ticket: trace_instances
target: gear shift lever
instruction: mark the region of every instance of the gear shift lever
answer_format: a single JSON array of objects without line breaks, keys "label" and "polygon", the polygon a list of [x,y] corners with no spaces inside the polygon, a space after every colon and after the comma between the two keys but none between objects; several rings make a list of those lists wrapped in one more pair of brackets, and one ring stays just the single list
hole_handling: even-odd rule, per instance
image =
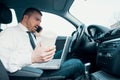
[{"label": "gear shift lever", "polygon": [[89,80],[90,79],[89,72],[91,65],[91,63],[89,62],[87,63],[85,63],[85,76],[86,80]]}]

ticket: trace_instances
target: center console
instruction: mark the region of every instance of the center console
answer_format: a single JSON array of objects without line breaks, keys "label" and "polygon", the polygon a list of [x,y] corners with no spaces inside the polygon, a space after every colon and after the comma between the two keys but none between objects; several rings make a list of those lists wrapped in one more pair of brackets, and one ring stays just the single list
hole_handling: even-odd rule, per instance
[{"label": "center console", "polygon": [[101,70],[96,72],[95,72],[91,74],[91,79],[89,80],[120,80],[120,78],[118,77],[116,77],[105,72]]},{"label": "center console", "polygon": [[104,41],[100,44],[99,44],[97,52],[97,65],[104,71],[115,76],[120,77],[120,38],[114,38],[116,39],[112,39]]}]

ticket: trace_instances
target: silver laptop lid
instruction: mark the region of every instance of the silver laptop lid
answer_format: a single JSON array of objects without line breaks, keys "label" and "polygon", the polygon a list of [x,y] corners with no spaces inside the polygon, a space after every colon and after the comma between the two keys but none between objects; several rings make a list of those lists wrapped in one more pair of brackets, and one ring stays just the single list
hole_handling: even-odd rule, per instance
[{"label": "silver laptop lid", "polygon": [[69,51],[69,46],[72,39],[72,37],[68,36],[67,36],[65,41],[61,55],[61,63],[65,61],[64,60],[66,59],[67,54]]}]

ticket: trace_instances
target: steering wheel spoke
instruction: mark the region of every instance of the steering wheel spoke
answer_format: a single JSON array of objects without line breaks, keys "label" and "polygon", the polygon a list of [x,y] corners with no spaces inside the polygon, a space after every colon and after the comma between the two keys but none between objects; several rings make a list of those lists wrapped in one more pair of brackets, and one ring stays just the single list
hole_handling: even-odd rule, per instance
[{"label": "steering wheel spoke", "polygon": [[77,29],[73,34],[72,36],[72,40],[69,48],[69,52],[73,53],[73,52],[77,50],[81,42],[83,34],[84,34],[85,29],[84,25],[80,25]]}]

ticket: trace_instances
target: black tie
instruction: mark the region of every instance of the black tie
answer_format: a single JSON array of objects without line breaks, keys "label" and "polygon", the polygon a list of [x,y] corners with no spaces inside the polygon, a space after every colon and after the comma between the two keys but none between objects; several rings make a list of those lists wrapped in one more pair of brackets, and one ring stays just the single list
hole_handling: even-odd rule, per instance
[{"label": "black tie", "polygon": [[35,43],[32,36],[33,33],[32,33],[28,31],[27,32],[29,36],[30,42],[33,49],[35,49]]}]

